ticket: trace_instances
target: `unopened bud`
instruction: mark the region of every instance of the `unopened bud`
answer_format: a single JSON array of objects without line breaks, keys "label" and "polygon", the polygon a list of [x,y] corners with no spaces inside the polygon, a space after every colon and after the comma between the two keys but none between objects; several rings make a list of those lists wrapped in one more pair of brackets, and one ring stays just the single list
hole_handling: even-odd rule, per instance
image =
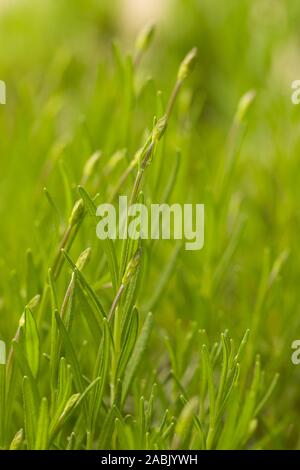
[{"label": "unopened bud", "polygon": [[194,67],[197,60],[197,49],[195,46],[186,56],[182,62],[179,68],[178,75],[177,77],[179,81],[184,81],[187,77],[192,71]]},{"label": "unopened bud", "polygon": [[39,304],[40,300],[40,295],[38,294],[35,296],[28,302],[27,307],[31,310],[33,309]]},{"label": "unopened bud", "polygon": [[124,275],[122,279],[122,283],[125,287],[127,285],[136,272],[138,267],[140,263],[141,255],[141,251],[142,250],[138,249],[133,256],[128,264]]},{"label": "unopened bud", "polygon": [[6,363],[6,345],[4,341],[0,340],[0,363],[1,365],[5,365]]},{"label": "unopened bud", "polygon": [[153,130],[152,135],[152,140],[153,142],[157,142],[160,140],[164,133],[167,127],[167,116],[165,115],[159,119],[156,124]]},{"label": "unopened bud", "polygon": [[75,204],[72,211],[69,221],[70,226],[74,226],[75,225],[79,222],[83,215],[85,210],[83,200],[81,199],[79,199]]}]

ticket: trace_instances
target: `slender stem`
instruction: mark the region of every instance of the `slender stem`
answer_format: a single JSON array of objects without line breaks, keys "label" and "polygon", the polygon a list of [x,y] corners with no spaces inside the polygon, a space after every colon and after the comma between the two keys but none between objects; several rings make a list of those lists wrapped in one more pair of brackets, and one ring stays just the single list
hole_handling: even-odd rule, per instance
[{"label": "slender stem", "polygon": [[132,205],[136,199],[141,182],[143,174],[143,170],[139,169],[138,173],[137,173],[136,177],[132,191],[130,199],[130,205]]},{"label": "slender stem", "polygon": [[171,94],[167,105],[166,112],[167,119],[168,121],[173,110],[177,97],[182,85],[183,81],[181,80],[177,80]]},{"label": "slender stem", "polygon": [[[7,362],[7,371],[10,371],[12,367],[14,354],[13,346],[11,346],[9,352]],[[18,341],[20,333],[20,325],[19,325],[16,331],[15,335],[13,339],[13,341]],[[21,318],[22,318],[24,314],[23,313]]]},{"label": "slender stem", "polygon": [[61,313],[60,311],[61,317],[63,320],[66,313],[67,306],[75,281],[75,276],[73,271],[71,279],[66,291],[61,308]]},{"label": "slender stem", "polygon": [[[167,121],[169,120],[175,104],[177,97],[182,85],[183,81],[181,80],[177,80],[171,94],[167,105],[166,112]],[[126,181],[127,179],[134,169],[136,165],[134,165],[130,164],[121,176],[116,186],[110,199],[111,202],[113,202],[116,196],[123,185]],[[141,180],[141,176],[139,176],[139,180]],[[149,150],[151,146],[150,144],[149,148]],[[152,153],[152,149],[151,147],[151,151]],[[136,186],[136,182],[135,180],[135,184]]]}]

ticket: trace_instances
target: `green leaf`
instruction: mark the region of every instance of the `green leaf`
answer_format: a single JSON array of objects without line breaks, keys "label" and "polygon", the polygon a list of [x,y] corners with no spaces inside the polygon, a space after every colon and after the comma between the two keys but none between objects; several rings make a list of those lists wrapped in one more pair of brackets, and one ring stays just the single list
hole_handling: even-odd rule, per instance
[{"label": "green leaf", "polygon": [[24,435],[23,429],[21,427],[21,429],[17,431],[14,437],[11,442],[10,446],[9,447],[10,450],[18,450],[21,446],[23,441]]},{"label": "green leaf", "polygon": [[[4,448],[5,443],[6,439],[6,384],[6,367],[1,360],[0,365],[0,448]],[[5,351],[4,353],[4,361],[5,359]],[[0,355],[3,354],[1,350]],[[5,343],[0,342],[3,344]]]},{"label": "green leaf", "polygon": [[64,395],[70,396],[71,386],[71,382],[72,378],[71,367],[66,361],[65,357],[61,357],[59,366],[58,383],[58,391]]},{"label": "green leaf", "polygon": [[269,386],[263,397],[258,404],[255,410],[255,416],[259,415],[258,414],[264,406],[272,394],[278,382],[279,378],[279,374],[277,372],[274,377]]},{"label": "green leaf", "polygon": [[56,375],[58,367],[59,359],[59,336],[57,331],[57,327],[55,319],[55,315],[58,310],[58,301],[56,289],[51,269],[48,270],[48,284],[50,289],[51,299],[51,322],[50,345],[50,370],[51,390],[52,397],[53,399],[56,381]]},{"label": "green leaf", "polygon": [[222,345],[223,357],[222,366],[222,370],[221,374],[219,387],[216,402],[216,412],[218,412],[223,396],[227,378],[228,364],[228,347],[226,335],[223,332],[221,335]]},{"label": "green leaf", "polygon": [[52,211],[54,215],[54,219],[57,231],[58,233],[60,224],[61,216],[58,208],[47,188],[44,188],[44,193],[46,197]]},{"label": "green leaf", "polygon": [[226,419],[223,427],[222,432],[217,445],[217,449],[223,449],[228,450],[233,448],[234,444],[234,437],[239,410],[240,402],[240,392],[237,381],[233,387],[231,396],[230,396],[226,413]]},{"label": "green leaf", "polygon": [[167,203],[169,200],[175,185],[177,178],[180,165],[181,158],[181,154],[178,150],[175,155],[175,162],[168,181],[165,188],[162,198],[162,202],[163,202]]},{"label": "green leaf", "polygon": [[27,300],[37,295],[38,291],[39,293],[41,288],[40,285],[39,274],[35,265],[32,252],[33,251],[29,250],[27,251],[26,264],[26,294]]},{"label": "green leaf", "polygon": [[37,426],[37,431],[35,443],[35,450],[46,450],[48,446],[48,439],[49,423],[48,402],[46,397],[44,397],[41,402]]},{"label": "green leaf", "polygon": [[148,301],[145,310],[152,311],[158,304],[166,289],[166,287],[170,279],[174,272],[176,263],[180,252],[181,245],[179,243],[173,251],[168,262],[162,271],[158,280],[155,284],[155,288],[151,293],[151,297]]},{"label": "green leaf", "polygon": [[80,393],[76,393],[78,394],[73,394],[68,400],[64,408],[64,409],[56,423],[50,426],[49,433],[49,442],[51,443],[57,434],[61,429],[65,423],[70,417],[71,416],[80,397]]},{"label": "green leaf", "polygon": [[72,209],[72,189],[69,177],[63,160],[59,160],[59,169],[63,184],[65,196],[66,204],[66,210],[67,214],[70,214]]},{"label": "green leaf", "polygon": [[39,394],[36,380],[34,378],[31,369],[29,365],[25,354],[22,348],[19,343],[15,340],[13,340],[12,343],[13,348],[16,360],[22,375],[27,377],[27,381],[28,379],[32,388],[33,394],[36,404],[39,403]]},{"label": "green leaf", "polygon": [[110,448],[110,443],[113,432],[115,420],[116,417],[123,419],[122,418],[121,414],[116,405],[113,405],[108,412],[103,423],[102,428],[99,439],[99,446],[97,446],[101,449],[106,449]]},{"label": "green leaf", "polygon": [[78,407],[85,398],[90,392],[97,384],[97,383],[101,381],[102,379],[101,377],[97,377],[97,378],[93,380],[80,396],[78,402],[76,403],[76,407]]},{"label": "green leaf", "polygon": [[215,430],[215,391],[214,386],[213,371],[210,358],[207,347],[206,345],[203,345],[202,348],[203,361],[206,373],[207,382],[208,386],[209,398],[209,407],[210,425],[207,438],[206,445],[207,449],[210,449],[212,447],[212,443]]},{"label": "green leaf", "polygon": [[76,299],[81,312],[85,319],[88,325],[90,331],[97,346],[101,337],[102,330],[100,321],[99,317],[95,314],[94,310],[91,305],[87,298],[87,295],[84,290],[82,286],[78,283],[76,291]]},{"label": "green leaf", "polygon": [[84,390],[82,377],[79,364],[74,347],[73,346],[69,335],[57,311],[55,316],[59,331],[62,338],[63,344],[65,348],[72,367],[72,371],[77,389],[81,392]]},{"label": "green leaf", "polygon": [[83,274],[76,266],[66,251],[62,250],[63,253],[66,259],[74,271],[76,271],[77,276],[80,283],[90,301],[92,306],[96,309],[95,310],[101,314],[101,316],[106,317],[106,314],[97,296],[85,278]]},{"label": "green leaf", "polygon": [[118,76],[121,80],[123,78],[124,74],[124,63],[122,54],[119,42],[116,40],[115,39],[112,43],[113,54],[115,62],[117,69],[117,78]]},{"label": "green leaf", "polygon": [[77,274],[72,271],[71,279],[67,289],[65,295],[60,312],[60,315],[64,322],[65,322],[66,328],[69,332],[71,330],[74,317],[75,303],[75,294],[77,290]]},{"label": "green leaf", "polygon": [[25,307],[25,328],[24,326],[25,333],[24,337],[25,343],[25,349],[28,363],[31,369],[33,376],[36,377],[38,373],[39,369],[40,353],[40,346],[39,335],[37,327],[36,321],[30,309]]},{"label": "green leaf", "polygon": [[138,294],[141,283],[142,259],[143,259],[141,256],[141,260],[137,266],[135,271],[125,291],[124,296],[122,310],[122,322],[125,323],[128,321],[128,317],[130,316],[135,303],[137,299]]},{"label": "green leaf", "polygon": [[239,416],[239,420],[236,429],[235,434],[235,438],[238,444],[243,444],[248,437],[250,426],[251,421],[254,417],[259,384],[260,383],[261,371],[260,357],[257,356],[254,370],[253,379],[249,391],[248,391],[244,400],[242,409]]},{"label": "green leaf", "polygon": [[[141,239],[135,240],[127,236],[128,225],[130,217],[129,218],[128,213],[118,214],[122,219],[122,225],[121,225],[123,233],[126,235],[122,241],[121,252],[121,257],[119,269],[119,278],[118,282],[121,283],[129,263],[133,256],[136,251],[141,250]],[[144,196],[141,191],[138,196],[138,200],[136,202],[140,204],[144,204]]]},{"label": "green leaf", "polygon": [[92,394],[91,395],[89,411],[89,418],[91,430],[94,431],[98,418],[99,413],[102,403],[105,388],[107,380],[108,371],[110,362],[110,349],[112,344],[111,337],[109,326],[107,319],[103,319],[103,338],[100,344],[98,352],[97,359],[94,372],[94,378],[100,377],[101,379],[97,384]]},{"label": "green leaf", "polygon": [[59,367],[58,380],[58,385],[55,398],[53,405],[51,425],[53,426],[58,420],[64,408],[71,393],[72,387],[72,378],[71,365],[67,364],[65,359],[63,356],[60,361]]},{"label": "green leaf", "polygon": [[172,446],[172,448],[178,449],[179,448],[186,448],[187,444],[187,437],[190,435],[191,427],[193,423],[193,419],[198,403],[197,397],[194,397],[188,401],[183,408],[178,418],[175,429],[175,434]]},{"label": "green leaf", "polygon": [[24,376],[23,381],[23,399],[24,409],[25,431],[25,435],[28,449],[34,449],[35,442],[37,433],[37,418],[38,412],[36,400],[34,394],[34,392],[31,381],[27,376]]}]

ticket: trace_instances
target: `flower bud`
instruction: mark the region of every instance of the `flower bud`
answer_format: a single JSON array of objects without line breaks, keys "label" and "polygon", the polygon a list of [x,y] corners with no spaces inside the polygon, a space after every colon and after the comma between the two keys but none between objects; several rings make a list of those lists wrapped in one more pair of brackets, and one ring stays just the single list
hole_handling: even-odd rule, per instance
[{"label": "flower bud", "polygon": [[197,60],[197,49],[195,46],[186,56],[180,65],[177,77],[179,81],[181,81],[185,80],[190,73],[191,73],[194,67]]},{"label": "flower bud", "polygon": [[139,248],[135,253],[134,255],[129,262],[127,266],[126,270],[122,279],[122,283],[125,287],[127,285],[134,275],[135,274],[140,263],[141,255],[141,251]]},{"label": "flower bud", "polygon": [[35,296],[28,302],[27,307],[31,310],[33,309],[39,304],[40,300],[40,295],[38,294]]},{"label": "flower bud", "polygon": [[140,52],[147,50],[153,38],[155,30],[155,26],[153,24],[149,24],[151,25],[148,25],[144,28],[142,30],[139,34],[136,41],[136,45],[135,46],[137,51]]},{"label": "flower bud", "polygon": [[81,271],[87,263],[89,261],[91,252],[91,248],[88,248],[82,252],[79,256],[76,262],[76,267],[77,267],[79,271]]}]

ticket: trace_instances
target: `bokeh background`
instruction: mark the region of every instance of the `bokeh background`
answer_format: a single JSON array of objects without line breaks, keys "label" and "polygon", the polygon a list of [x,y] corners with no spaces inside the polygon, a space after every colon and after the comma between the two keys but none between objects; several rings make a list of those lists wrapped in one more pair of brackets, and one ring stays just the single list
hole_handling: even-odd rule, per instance
[{"label": "bokeh background", "polygon": [[[291,343],[300,337],[300,259],[299,244],[300,222],[299,197],[300,107],[291,103],[291,82],[300,78],[300,4],[298,0],[113,0],[5,1],[0,1],[0,77],[7,85],[7,104],[0,108],[0,335],[9,342],[14,333],[24,300],[29,295],[24,286],[27,273],[26,252],[30,247],[42,269],[46,269],[45,253],[53,244],[52,221],[43,189],[46,185],[65,217],[69,209],[64,190],[61,161],[72,184],[78,184],[83,164],[96,148],[103,152],[104,193],[110,189],[110,175],[105,172],[105,164],[111,156],[125,148],[130,155],[136,150],[145,130],[150,128],[156,109],[156,90],[162,90],[165,102],[173,86],[179,64],[188,50],[197,45],[199,58],[196,68],[179,98],[166,146],[171,163],[178,146],[183,153],[177,185],[171,197],[174,202],[204,202],[206,206],[206,239],[204,249],[198,253],[181,253],[159,304],[155,305],[157,330],[164,329],[176,340],[174,322],[180,320],[188,335],[190,320],[214,337],[226,328],[239,339],[247,328],[251,329],[250,351],[260,353],[268,374],[280,372],[280,381],[266,411],[267,448],[299,448],[300,390],[299,386],[300,368],[291,363]],[[138,30],[153,21],[156,25],[155,37],[150,49],[142,60],[134,83],[135,95],[128,119],[125,97],[131,92],[128,81],[118,78],[114,45],[116,40],[124,56],[132,51]],[[230,173],[223,172],[230,158],[233,123],[239,100],[248,90],[256,90],[256,97],[247,118]],[[164,263],[172,255],[174,246],[160,245],[153,256],[148,293],[148,298]],[[157,203],[165,187],[164,175],[170,172],[170,163],[165,161],[161,170],[161,184],[157,192]],[[93,245],[97,244],[91,233],[84,232],[81,238]],[[152,344],[159,352],[161,343],[159,333]]]}]

